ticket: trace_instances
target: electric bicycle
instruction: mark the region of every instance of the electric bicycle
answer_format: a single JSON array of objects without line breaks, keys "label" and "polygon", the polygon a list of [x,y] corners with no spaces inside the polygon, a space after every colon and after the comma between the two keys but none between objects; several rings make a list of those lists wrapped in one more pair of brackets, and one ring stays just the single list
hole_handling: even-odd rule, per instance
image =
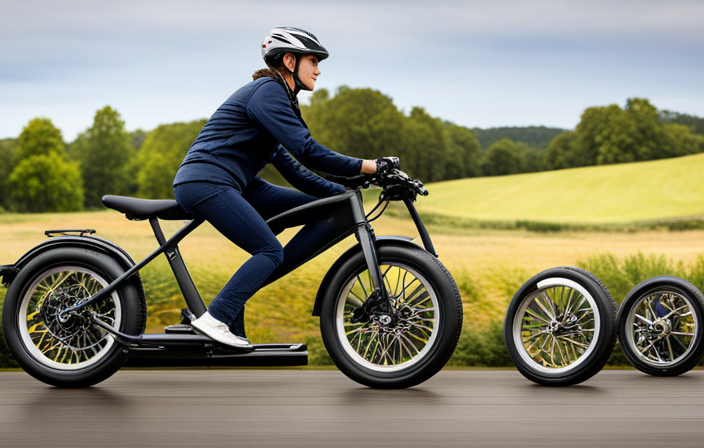
[{"label": "electric bicycle", "polygon": [[[105,195],[103,205],[123,213],[129,220],[148,221],[160,246],[138,264],[119,245],[99,237],[91,229],[46,231],[49,239],[30,250],[14,264],[0,266],[0,276],[8,288],[1,320],[8,348],[24,370],[37,379],[51,385],[68,388],[89,387],[110,377],[123,366],[294,366],[307,364],[308,353],[305,344],[253,344],[249,351],[226,346],[194,331],[189,323],[207,311],[177,246],[204,221],[188,214],[173,200],[151,200]],[[266,220],[275,235],[284,229],[322,221],[327,223],[322,244],[287,258],[265,283],[275,281],[351,235],[359,242],[343,254],[324,276],[313,304],[313,315],[320,317],[320,328],[325,347],[338,368],[351,379],[372,388],[405,388],[419,384],[433,376],[447,363],[457,344],[462,326],[462,302],[455,281],[439,259],[430,237],[413,204],[418,195],[428,195],[422,183],[393,168],[390,172],[345,179],[344,183],[350,188],[345,193],[311,202]],[[166,327],[164,334],[144,334],[146,319],[146,299],[139,271],[162,254],[168,261],[187,305],[182,323]],[[404,203],[418,231],[422,245],[404,236],[376,236],[370,223],[381,215],[392,200]],[[365,213],[361,189],[372,185],[382,187],[378,203],[371,212]],[[159,220],[183,220],[187,223],[167,240],[160,226]]]}]

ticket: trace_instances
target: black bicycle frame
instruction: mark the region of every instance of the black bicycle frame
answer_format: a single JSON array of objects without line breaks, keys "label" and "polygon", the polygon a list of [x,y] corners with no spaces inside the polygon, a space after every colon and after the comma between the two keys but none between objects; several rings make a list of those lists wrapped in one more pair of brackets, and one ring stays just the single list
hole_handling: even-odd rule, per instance
[{"label": "black bicycle frame", "polygon": [[[320,247],[311,247],[284,260],[283,264],[265,281],[266,285],[289,273],[354,233],[360,243],[371,277],[373,287],[382,297],[386,296],[376,252],[375,242],[376,238],[372,228],[368,222],[364,212],[362,196],[360,190],[353,190],[334,197],[318,200],[290,210],[267,220],[269,226],[276,234],[286,228],[295,227],[323,220],[330,225],[323,236],[324,242]],[[157,218],[150,218],[150,223],[160,247],[104,288],[87,300],[62,311],[62,314],[80,310],[110,295],[125,280],[136,273],[161,254],[165,254],[183,295],[189,310],[198,318],[205,313],[207,309],[188,271],[178,248],[178,243],[203,223],[202,219],[193,220],[188,223],[167,240],[164,235]],[[430,253],[436,256],[431,240],[411,201],[407,199],[404,201],[418,230],[425,247]]]}]

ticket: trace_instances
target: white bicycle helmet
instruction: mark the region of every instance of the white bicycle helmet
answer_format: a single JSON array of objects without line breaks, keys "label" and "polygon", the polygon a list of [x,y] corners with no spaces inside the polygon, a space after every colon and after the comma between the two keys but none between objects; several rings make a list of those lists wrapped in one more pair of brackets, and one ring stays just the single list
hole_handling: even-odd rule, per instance
[{"label": "white bicycle helmet", "polygon": [[[319,61],[326,59],[329,55],[328,51],[322,46],[317,38],[313,34],[302,29],[290,27],[278,27],[271,30],[264,40],[261,47],[262,56],[268,67],[275,68],[283,66],[281,59],[285,53],[292,53],[297,55],[310,54],[316,55]],[[295,96],[300,90],[310,90],[299,80],[298,73],[300,58],[297,57],[295,67],[293,71],[289,71],[293,77],[296,87],[294,93]]]},{"label": "white bicycle helmet", "polygon": [[271,30],[264,40],[261,48],[262,56],[267,65],[274,66],[278,65],[278,59],[286,53],[303,54],[315,54],[321,62],[329,56],[328,51],[321,45],[319,41],[313,34],[302,29],[289,27],[278,27]]}]

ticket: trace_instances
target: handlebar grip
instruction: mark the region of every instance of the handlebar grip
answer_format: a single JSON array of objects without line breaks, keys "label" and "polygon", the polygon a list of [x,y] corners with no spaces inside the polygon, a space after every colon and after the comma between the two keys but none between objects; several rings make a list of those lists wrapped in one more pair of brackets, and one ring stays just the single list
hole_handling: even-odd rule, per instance
[{"label": "handlebar grip", "polygon": [[389,173],[395,170],[400,170],[400,161],[399,157],[383,157],[375,160],[377,168],[377,173]]}]

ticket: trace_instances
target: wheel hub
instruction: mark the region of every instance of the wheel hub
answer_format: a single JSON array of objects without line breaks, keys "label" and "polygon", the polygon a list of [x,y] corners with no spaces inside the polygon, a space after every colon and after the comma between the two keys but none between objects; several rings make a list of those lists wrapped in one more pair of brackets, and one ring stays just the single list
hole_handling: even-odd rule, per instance
[{"label": "wheel hub", "polygon": [[62,290],[52,295],[41,305],[40,312],[42,316],[48,332],[55,338],[64,341],[87,327],[88,321],[84,315],[76,312],[62,313],[63,310],[74,305],[78,299]]},{"label": "wheel hub", "polygon": [[[411,329],[413,321],[418,319],[418,311],[412,307],[402,302],[402,300],[396,300],[392,298],[392,309],[390,313],[381,313],[379,309],[367,319],[374,324],[375,331],[380,334],[392,333],[399,335],[406,333]],[[354,311],[358,313],[361,307]]]},{"label": "wheel hub", "polygon": [[388,315],[383,315],[378,317],[378,320],[381,325],[388,326],[392,323],[392,317]]},{"label": "wheel hub", "polygon": [[553,320],[549,322],[549,323],[546,330],[547,334],[555,335],[559,334],[562,328],[562,327],[561,323],[556,320]]},{"label": "wheel hub", "polygon": [[672,330],[672,325],[669,319],[657,318],[648,328],[649,332],[648,333],[651,339],[658,339],[662,337],[670,334]]},{"label": "wheel hub", "polygon": [[571,314],[572,315],[561,315],[557,318],[552,320],[548,323],[544,333],[549,335],[558,336],[573,335],[582,334],[582,326],[578,322],[579,318],[575,315]]}]

